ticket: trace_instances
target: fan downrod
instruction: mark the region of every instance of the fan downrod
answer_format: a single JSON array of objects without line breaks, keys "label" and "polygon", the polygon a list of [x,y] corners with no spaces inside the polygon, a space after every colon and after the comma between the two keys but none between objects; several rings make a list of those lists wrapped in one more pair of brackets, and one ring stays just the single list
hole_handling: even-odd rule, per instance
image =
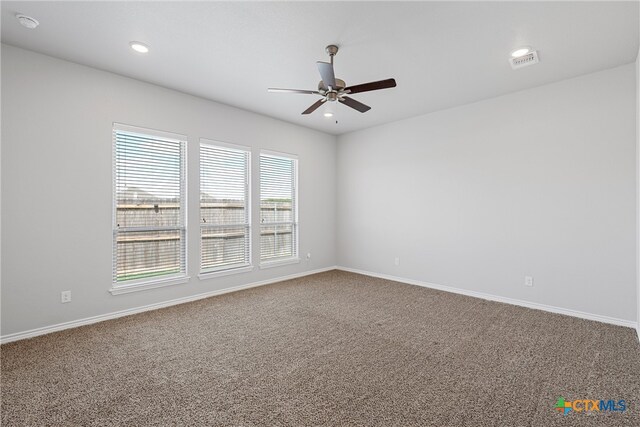
[{"label": "fan downrod", "polygon": [[[318,91],[326,92],[325,95],[327,101],[337,101],[337,94],[335,92],[337,88],[338,91],[346,87],[346,83],[342,80],[337,78],[335,79],[336,85],[333,91],[329,92],[323,81],[321,80],[318,85]],[[333,44],[326,46],[325,50],[330,56],[330,62],[332,66],[334,62],[334,56],[338,53],[339,47]]]}]

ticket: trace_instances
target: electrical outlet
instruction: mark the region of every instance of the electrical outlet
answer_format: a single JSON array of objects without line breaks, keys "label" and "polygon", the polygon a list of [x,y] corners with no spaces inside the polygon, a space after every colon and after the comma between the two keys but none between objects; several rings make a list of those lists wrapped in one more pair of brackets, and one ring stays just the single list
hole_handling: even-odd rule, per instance
[{"label": "electrical outlet", "polygon": [[307,253],[306,258],[306,259],[308,262],[311,258],[311,253],[309,253],[311,252]]},{"label": "electrical outlet", "polygon": [[400,260],[400,258],[399,257],[395,257],[395,265],[398,266],[399,266]]},{"label": "electrical outlet", "polygon": [[61,294],[61,303],[67,303],[71,302],[71,291],[69,290],[65,291],[62,291]]},{"label": "electrical outlet", "polygon": [[531,276],[525,276],[525,286],[533,287],[533,277]]}]

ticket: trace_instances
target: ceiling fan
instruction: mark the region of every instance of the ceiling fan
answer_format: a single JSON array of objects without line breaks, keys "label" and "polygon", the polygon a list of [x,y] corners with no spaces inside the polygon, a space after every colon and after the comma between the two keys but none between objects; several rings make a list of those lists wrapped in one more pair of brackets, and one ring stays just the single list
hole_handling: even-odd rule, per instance
[{"label": "ceiling fan", "polygon": [[330,56],[330,63],[318,61],[317,66],[322,79],[318,85],[318,90],[301,90],[291,89],[269,88],[269,92],[291,93],[320,95],[322,98],[301,113],[304,115],[312,113],[324,103],[328,101],[333,102],[337,101],[363,113],[372,108],[346,95],[376,90],[397,87],[394,78],[351,86],[347,86],[344,81],[335,77],[333,66],[334,57],[337,53],[339,48],[335,45],[328,45],[325,50]]}]

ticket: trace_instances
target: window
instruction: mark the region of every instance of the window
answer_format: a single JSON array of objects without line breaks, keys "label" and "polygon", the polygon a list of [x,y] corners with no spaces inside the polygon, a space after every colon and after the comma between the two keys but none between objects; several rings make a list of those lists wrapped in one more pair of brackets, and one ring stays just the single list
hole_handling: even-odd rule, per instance
[{"label": "window", "polygon": [[266,264],[298,260],[297,185],[297,159],[288,155],[272,154],[263,152],[260,157],[260,258],[261,264]]},{"label": "window", "polygon": [[114,193],[113,240],[114,248],[112,293],[117,294],[186,281],[186,246],[185,205],[186,189],[185,177],[186,137],[116,124],[113,131],[114,149]]},{"label": "window", "polygon": [[200,148],[200,220],[201,242],[201,274],[240,269],[251,265],[250,212],[249,204],[250,198],[250,181],[249,176],[250,154],[248,149],[201,139]]}]

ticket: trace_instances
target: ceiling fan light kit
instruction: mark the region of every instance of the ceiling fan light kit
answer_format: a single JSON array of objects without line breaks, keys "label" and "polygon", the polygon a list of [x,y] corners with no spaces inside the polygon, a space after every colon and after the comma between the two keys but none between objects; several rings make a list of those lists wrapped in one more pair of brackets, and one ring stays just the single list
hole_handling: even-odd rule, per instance
[{"label": "ceiling fan light kit", "polygon": [[328,101],[333,103],[337,101],[362,113],[371,109],[371,107],[345,95],[395,87],[397,86],[394,78],[352,86],[347,86],[344,80],[335,77],[334,69],[333,65],[334,61],[334,56],[338,53],[339,47],[335,45],[330,45],[325,48],[330,57],[330,62],[317,61],[317,66],[321,77],[317,91],[305,90],[269,88],[268,92],[307,94],[319,95],[323,97],[301,113],[304,115],[309,114],[317,109],[324,103]]}]

